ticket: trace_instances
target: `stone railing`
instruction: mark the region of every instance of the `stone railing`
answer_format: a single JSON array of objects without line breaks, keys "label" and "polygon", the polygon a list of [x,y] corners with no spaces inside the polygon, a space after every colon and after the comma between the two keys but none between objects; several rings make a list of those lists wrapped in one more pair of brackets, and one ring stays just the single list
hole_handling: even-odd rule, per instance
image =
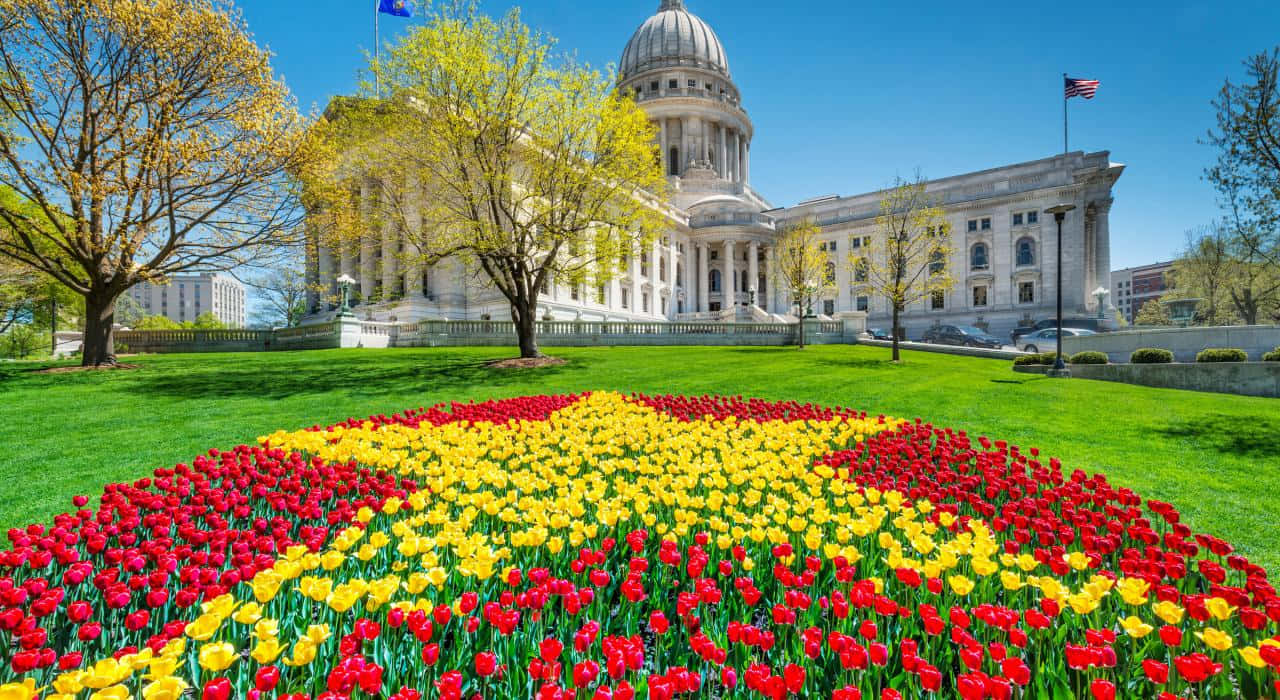
[{"label": "stone railing", "polygon": [[[516,339],[516,328],[512,321],[422,321],[410,323],[381,323],[342,317],[334,321],[303,327],[265,331],[129,331],[117,333],[117,342],[123,352],[220,352],[313,349],[463,346],[514,346]],[[538,343],[548,346],[702,345],[787,345],[797,343],[798,324],[738,322],[664,322],[543,321],[536,324]],[[862,322],[809,320],[805,325],[805,342],[813,344],[854,343],[866,324]]]},{"label": "stone railing", "polygon": [[1197,353],[1207,348],[1239,348],[1246,352],[1250,360],[1260,360],[1262,355],[1280,345],[1280,326],[1225,326],[1221,327],[1159,328],[1135,328],[1122,331],[1080,336],[1067,336],[1063,338],[1063,352],[1069,355],[1086,350],[1105,352],[1112,363],[1127,363],[1132,352],[1139,348],[1158,348],[1172,351],[1177,362],[1194,362]]},{"label": "stone railing", "polygon": [[167,330],[120,331],[113,334],[118,350],[130,352],[215,352],[258,351],[271,349],[274,332],[269,330],[208,330],[179,329]]}]

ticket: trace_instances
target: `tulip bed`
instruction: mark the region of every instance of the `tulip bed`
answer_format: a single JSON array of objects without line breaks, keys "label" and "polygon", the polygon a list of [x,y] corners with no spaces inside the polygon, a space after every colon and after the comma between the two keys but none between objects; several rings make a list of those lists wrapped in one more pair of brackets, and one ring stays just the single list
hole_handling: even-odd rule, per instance
[{"label": "tulip bed", "polygon": [[94,503],[77,496],[76,512],[8,534],[11,547],[0,555],[0,699],[176,700],[394,698],[834,698],[1222,698],[1274,696],[1280,663],[1280,602],[1265,573],[1221,539],[1186,528],[1176,509],[1015,446],[932,425],[837,408],[721,397],[650,397],[600,393],[448,405],[266,436],[256,445],[213,451],[130,484],[110,484]]}]

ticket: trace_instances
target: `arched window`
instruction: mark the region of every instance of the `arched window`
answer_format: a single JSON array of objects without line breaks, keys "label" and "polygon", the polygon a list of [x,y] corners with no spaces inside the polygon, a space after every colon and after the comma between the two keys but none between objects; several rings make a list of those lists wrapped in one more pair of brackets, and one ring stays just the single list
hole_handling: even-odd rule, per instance
[{"label": "arched window", "polygon": [[709,278],[709,283],[710,291],[715,292],[721,292],[721,274],[719,270],[713,270],[710,271]]},{"label": "arched window", "polygon": [[1030,238],[1023,238],[1018,240],[1016,247],[1016,264],[1019,266],[1027,266],[1035,264],[1035,242]]},{"label": "arched window", "polygon": [[669,148],[668,169],[668,175],[679,175],[679,147],[673,146]]},{"label": "arched window", "polygon": [[970,261],[972,270],[986,270],[989,266],[989,258],[987,245],[983,243],[977,243],[971,249]]}]

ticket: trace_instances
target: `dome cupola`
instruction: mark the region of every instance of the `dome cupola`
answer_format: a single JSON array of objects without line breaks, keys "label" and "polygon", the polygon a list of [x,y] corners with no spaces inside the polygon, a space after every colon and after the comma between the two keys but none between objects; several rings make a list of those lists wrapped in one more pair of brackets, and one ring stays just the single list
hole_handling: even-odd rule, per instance
[{"label": "dome cupola", "polygon": [[650,70],[669,67],[699,68],[730,78],[728,61],[723,46],[713,30],[705,21],[688,11],[683,0],[662,0],[659,10],[638,28],[626,45],[619,66],[619,79],[626,79]]}]

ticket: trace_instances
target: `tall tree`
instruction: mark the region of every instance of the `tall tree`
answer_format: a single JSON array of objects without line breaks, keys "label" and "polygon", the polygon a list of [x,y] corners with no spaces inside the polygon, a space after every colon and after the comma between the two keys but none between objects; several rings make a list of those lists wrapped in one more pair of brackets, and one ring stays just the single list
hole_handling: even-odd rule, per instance
[{"label": "tall tree", "polygon": [[827,253],[822,249],[820,240],[821,228],[811,219],[807,218],[788,226],[781,231],[773,248],[774,262],[773,267],[775,279],[771,282],[787,292],[791,300],[798,308],[799,324],[798,345],[802,350],[804,346],[804,320],[818,298],[835,284],[834,276],[829,269],[831,262]]},{"label": "tall tree", "polygon": [[1171,292],[1177,292],[1179,298],[1202,298],[1198,315],[1209,325],[1229,325],[1239,318],[1233,313],[1230,302],[1230,291],[1237,266],[1232,237],[1223,223],[1215,223],[1188,232],[1186,248],[1181,256],[1175,261],[1171,276]]},{"label": "tall tree", "polygon": [[[335,119],[324,128],[339,155],[334,171],[313,173],[323,182],[312,190],[326,219],[318,224],[334,245],[355,245],[381,226],[392,225],[405,233],[407,263],[429,265],[452,255],[481,270],[509,304],[522,357],[538,357],[536,305],[539,294],[550,281],[599,284],[613,276],[623,255],[639,253],[661,229],[666,186],[653,145],[654,129],[630,97],[616,92],[613,77],[552,53],[552,40],[527,28],[515,9],[498,20],[477,13],[469,3],[439,6],[427,25],[415,29],[373,66],[389,99],[350,100],[329,112]],[[372,182],[373,197],[362,202],[372,216],[352,212],[350,190],[332,183]]]},{"label": "tall tree", "polygon": [[870,249],[864,246],[860,254],[866,257],[867,285],[889,302],[892,311],[893,361],[899,361],[900,315],[909,305],[947,291],[955,284],[950,272],[950,227],[937,200],[927,192],[927,182],[920,175],[911,181],[898,179],[882,198]]},{"label": "tall tree", "polygon": [[1217,112],[1217,128],[1209,132],[1206,142],[1218,149],[1217,162],[1206,170],[1206,177],[1222,195],[1237,244],[1247,249],[1246,254],[1262,264],[1280,268],[1280,46],[1250,57],[1244,61],[1246,80],[1238,85],[1227,79],[1213,104]]},{"label": "tall tree", "polygon": [[285,86],[272,75],[268,53],[254,43],[241,16],[227,0],[0,0],[0,181],[39,210],[0,205],[0,217],[9,230],[0,230],[0,254],[43,272],[83,297],[86,314],[83,365],[114,364],[112,328],[116,299],[131,286],[195,268],[207,270],[229,269],[294,235],[297,211],[288,174],[301,165],[307,151],[305,126]]},{"label": "tall tree", "polygon": [[306,302],[309,289],[301,265],[285,265],[256,276],[244,280],[245,284],[257,290],[259,307],[254,314],[254,321],[256,325],[268,327],[293,327],[298,325],[307,312]]}]

